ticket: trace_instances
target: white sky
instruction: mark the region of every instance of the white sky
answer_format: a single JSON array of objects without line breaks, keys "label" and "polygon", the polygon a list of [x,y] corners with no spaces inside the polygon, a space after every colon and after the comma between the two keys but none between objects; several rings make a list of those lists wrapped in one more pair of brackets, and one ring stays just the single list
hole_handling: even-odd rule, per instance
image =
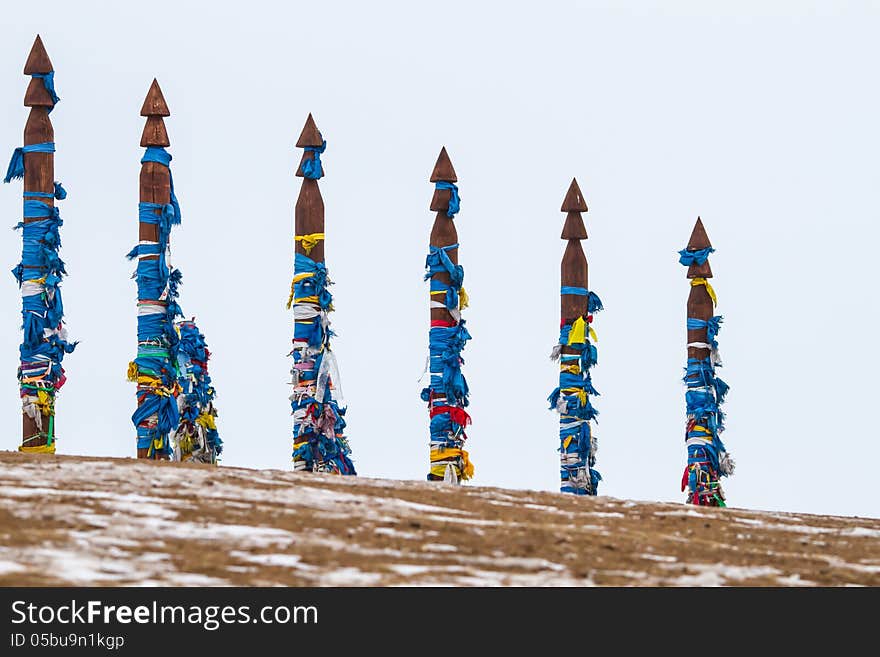
[{"label": "white sky", "polygon": [[[728,384],[726,445],[737,462],[737,473],[724,481],[730,506],[880,517],[873,479],[880,451],[874,418],[880,350],[873,334],[880,310],[875,290],[878,229],[880,6],[870,2],[555,2],[551,3],[247,2],[72,3],[43,1],[6,7],[0,19],[0,158],[20,144],[27,111],[21,104],[28,80],[21,72],[36,32],[41,34],[56,71],[56,174],[70,194],[61,205],[66,319],[71,336],[83,342],[64,362],[69,378],[58,399],[59,453],[133,456],[135,390],[124,374],[136,351],[136,287],[125,255],[137,240],[140,105],[156,75],[173,115],[166,120],[183,223],[172,231],[173,262],[184,271],[181,304],[208,338],[226,465],[289,469],[292,426],[287,386],[292,319],[285,305],[293,269],[293,207],[299,190],[297,137],[310,111],[328,142],[321,186],[326,206],[327,259],[337,311],[332,315],[355,465],[362,476],[423,479],[427,471],[428,419],[418,380],[427,354],[428,304],[423,265],[432,221],[429,175],[441,146],[446,145],[458,175],[463,208],[456,219],[471,306],[464,314],[473,338],[464,352],[473,420],[468,442],[479,485],[557,490],[557,415],[546,408],[559,371],[547,357],[558,335],[561,202],[573,175],[586,196],[590,283],[607,308],[595,317],[600,361],[592,376],[598,390],[600,494],[642,500],[682,501],[684,393],[686,271],[676,260],[699,213],[717,250],[710,259],[724,323],[719,339]],[[12,275],[0,276],[0,373],[1,449],[17,449],[20,428],[17,380],[20,296]],[[0,187],[0,213],[11,228],[20,219],[21,182]],[[0,262],[10,270],[20,260],[20,233],[9,231],[0,244]]]}]

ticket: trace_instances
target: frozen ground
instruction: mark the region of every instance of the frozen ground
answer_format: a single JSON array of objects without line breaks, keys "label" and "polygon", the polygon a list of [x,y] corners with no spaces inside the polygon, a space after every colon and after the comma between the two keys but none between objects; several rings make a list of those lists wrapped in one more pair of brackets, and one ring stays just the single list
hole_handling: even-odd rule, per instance
[{"label": "frozen ground", "polygon": [[700,509],[678,504],[644,502],[602,497],[588,499],[543,492],[314,475],[277,471],[146,462],[126,459],[23,455],[16,452],[0,452],[0,586],[42,585],[467,586],[809,586],[880,585],[880,519],[763,512],[743,509]]}]

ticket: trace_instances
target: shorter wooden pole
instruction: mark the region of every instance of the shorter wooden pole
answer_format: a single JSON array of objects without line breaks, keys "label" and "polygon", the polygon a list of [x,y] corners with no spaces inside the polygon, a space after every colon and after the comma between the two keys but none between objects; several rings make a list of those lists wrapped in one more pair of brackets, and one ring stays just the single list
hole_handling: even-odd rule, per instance
[{"label": "shorter wooden pole", "polygon": [[560,361],[559,385],[549,396],[550,408],[560,413],[560,491],[577,495],[596,495],[601,475],[595,470],[597,443],[592,424],[597,412],[590,402],[590,396],[598,394],[593,387],[589,369],[597,363],[594,331],[591,326],[594,313],[603,307],[597,295],[589,290],[587,260],[580,242],[588,237],[581,213],[589,211],[577,182],[573,178],[560,210],[567,213],[561,237],[568,242],[561,262],[561,307],[560,338],[550,357]]},{"label": "shorter wooden pole", "polygon": [[721,366],[716,337],[723,317],[714,315],[717,298],[709,280],[713,276],[708,257],[713,250],[702,222],[698,217],[686,248],[679,252],[679,262],[688,267],[687,277],[691,283],[687,304],[687,365],[684,380],[686,387],[686,419],[685,440],[688,461],[681,482],[681,491],[687,490],[687,503],[704,506],[726,507],[725,496],[719,479],[734,472],[734,461],[726,451],[720,435],[724,430],[724,414],[720,409],[728,390],[728,385],[715,375],[716,368]]}]

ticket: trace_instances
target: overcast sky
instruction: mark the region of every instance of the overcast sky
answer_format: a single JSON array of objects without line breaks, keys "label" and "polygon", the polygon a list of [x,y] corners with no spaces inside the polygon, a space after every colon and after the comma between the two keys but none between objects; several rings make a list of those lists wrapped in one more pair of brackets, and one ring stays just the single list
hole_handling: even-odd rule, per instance
[{"label": "overcast sky", "polygon": [[[69,380],[57,399],[59,454],[133,456],[135,388],[124,376],[136,350],[136,287],[125,255],[136,242],[141,104],[155,75],[173,114],[166,120],[183,223],[172,232],[172,261],[184,272],[180,304],[198,323],[211,349],[224,465],[289,469],[292,435],[288,387],[292,317],[285,307],[293,270],[293,211],[301,180],[293,176],[302,152],[293,147],[309,111],[328,142],[321,188],[326,206],[326,251],[337,311],[332,316],[354,462],[362,476],[423,480],[428,468],[428,415],[419,394],[428,341],[428,285],[422,279],[431,224],[429,175],[441,146],[446,146],[459,177],[462,210],[456,217],[470,306],[464,314],[473,338],[464,350],[473,421],[468,442],[478,485],[558,490],[558,416],[546,407],[559,370],[547,357],[558,336],[561,202],[574,175],[586,198],[590,284],[606,305],[595,319],[600,359],[592,377],[598,391],[600,495],[641,500],[684,501],[678,486],[687,456],[683,441],[686,271],[676,260],[699,214],[716,249],[711,261],[723,324],[719,339],[729,393],[724,441],[738,464],[735,476],[723,480],[731,507],[880,517],[874,481],[880,450],[874,411],[878,405],[877,272],[880,105],[876,68],[880,55],[880,8],[873,2],[443,2],[176,2],[122,3],[43,1],[5,6],[0,31],[0,145],[9,153],[20,144],[25,118],[23,65],[36,33],[41,34],[56,71],[56,174],[70,194],[61,204],[65,308],[70,336],[82,342],[64,361]],[[0,406],[5,428],[0,449],[17,449],[20,429],[17,383],[20,295],[11,273],[0,279]],[[10,228],[21,219],[21,182],[0,187],[0,212]],[[20,261],[21,233],[9,231],[0,243],[0,263],[10,269]]]}]

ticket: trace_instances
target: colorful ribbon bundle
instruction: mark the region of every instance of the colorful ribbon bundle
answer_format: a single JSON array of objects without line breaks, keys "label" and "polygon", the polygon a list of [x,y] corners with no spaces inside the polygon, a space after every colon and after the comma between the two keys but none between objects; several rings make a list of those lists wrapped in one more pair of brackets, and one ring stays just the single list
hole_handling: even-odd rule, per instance
[{"label": "colorful ribbon bundle", "polygon": [[[59,284],[66,273],[64,264],[59,256],[61,219],[59,209],[40,199],[63,200],[68,195],[60,183],[54,182],[54,192],[23,191],[23,220],[14,227],[22,230],[23,244],[21,261],[12,272],[18,282],[22,296],[23,341],[20,347],[20,365],[18,372],[23,413],[32,419],[37,432],[30,436],[24,436],[19,451],[32,453],[54,453],[56,448],[54,424],[56,394],[66,381],[62,362],[64,355],[73,351],[77,343],[68,341],[63,319],[63,304]],[[28,153],[55,153],[55,142],[46,142],[15,148],[4,181],[8,183],[25,175],[24,155]],[[31,74],[33,78],[41,78],[53,104],[46,109],[49,114],[59,100],[54,88],[54,72]]]},{"label": "colorful ribbon bundle", "polygon": [[[23,244],[21,261],[12,272],[19,284],[22,296],[23,341],[20,347],[20,366],[18,372],[23,412],[34,421],[38,433],[23,438],[19,451],[34,453],[55,453],[56,441],[54,429],[55,402],[56,392],[67,382],[62,363],[64,355],[73,351],[77,343],[68,341],[63,319],[63,304],[59,284],[66,273],[64,264],[59,256],[61,219],[59,209],[39,199],[50,198],[61,201],[68,195],[60,183],[55,182],[53,193],[23,191],[23,218],[37,221],[21,221],[14,228],[22,230]],[[4,182],[24,177],[24,154],[32,152],[53,153],[55,149],[53,142],[16,148]],[[41,439],[45,439],[45,444],[28,445]],[[48,420],[48,427],[43,424],[44,415]]]},{"label": "colorful ribbon bundle", "polygon": [[[428,403],[430,422],[430,471],[426,479],[455,483],[473,478],[474,468],[464,447],[467,438],[465,427],[470,424],[471,418],[464,409],[468,404],[468,386],[461,369],[463,362],[461,354],[466,342],[471,338],[460,312],[468,306],[468,296],[463,286],[464,268],[452,262],[447,251],[459,248],[458,243],[443,247],[429,247],[424,278],[430,281],[430,307],[446,309],[453,321],[432,320],[429,335],[429,359],[430,385],[421,391],[421,399]],[[436,189],[447,189],[452,192],[446,216],[452,217],[459,211],[460,203],[457,187],[451,182],[436,182]],[[435,274],[447,274],[450,282],[442,282]]]},{"label": "colorful ribbon bundle", "polygon": [[[180,209],[171,179],[170,204],[139,202],[139,222],[158,225],[158,241],[141,241],[126,255],[130,259],[138,258],[137,270],[132,277],[137,279],[138,295],[138,356],[129,364],[128,379],[137,384],[138,407],[131,418],[137,430],[137,449],[148,449],[148,457],[172,455],[169,434],[177,429],[180,419],[177,398],[181,390],[178,375],[179,338],[174,321],[183,314],[178,303],[178,288],[182,278],[181,272],[168,263],[170,233],[172,226],[182,223]],[[171,157],[162,147],[147,147],[142,163],[155,162],[169,168]]]},{"label": "colorful ribbon bundle", "polygon": [[[356,471],[349,456],[351,450],[343,431],[346,425],[344,418],[345,408],[340,387],[340,379],[336,357],[330,346],[330,339],[334,334],[330,327],[329,314],[332,310],[332,295],[326,287],[331,284],[325,264],[300,253],[295,253],[294,274],[287,308],[293,308],[294,322],[293,348],[289,355],[293,357],[291,406],[294,423],[292,460],[294,471],[323,472],[344,475],[355,475]],[[324,175],[319,157],[326,147],[325,140],[321,147],[308,147],[304,150],[314,152],[314,159],[305,160],[302,170],[305,177],[314,180]],[[323,232],[294,237],[301,242],[305,251],[309,254],[319,240],[325,239]]]},{"label": "colorful ribbon bundle", "polygon": [[572,493],[576,495],[596,495],[601,475],[594,467],[596,462],[597,442],[591,423],[599,413],[592,405],[589,398],[599,394],[592,385],[590,368],[597,364],[596,334],[591,325],[594,313],[603,309],[602,302],[596,294],[583,288],[564,286],[560,289],[562,294],[574,294],[587,297],[587,314],[561,326],[559,342],[551,351],[551,359],[560,361],[559,386],[549,395],[550,409],[560,413],[560,462],[561,492]]},{"label": "colorful ribbon bundle", "polygon": [[[704,506],[725,507],[725,498],[720,482],[721,477],[733,474],[735,464],[725,448],[720,436],[724,429],[724,414],[719,406],[724,402],[729,386],[715,374],[715,368],[722,365],[718,351],[718,343],[716,339],[723,316],[714,316],[708,319],[687,317],[686,327],[689,331],[706,329],[706,342],[688,342],[687,347],[708,350],[710,354],[705,358],[688,358],[684,380],[686,387],[686,424],[685,439],[688,458],[681,482],[681,491],[687,490],[687,503]],[[683,250],[679,252],[681,264],[687,266],[704,264],[708,256],[715,249],[708,247],[698,250]],[[697,277],[690,280],[691,287],[704,286],[712,301],[713,306],[717,304],[717,297],[714,290],[706,278]]]},{"label": "colorful ribbon bundle", "polygon": [[181,393],[178,397],[178,406],[180,417],[179,424],[172,438],[175,461],[189,461],[216,464],[223,445],[217,430],[215,420],[217,412],[213,404],[215,393],[208,370],[208,362],[211,354],[206,345],[205,338],[193,320],[180,320],[175,325],[179,336],[178,351],[178,365]]}]

